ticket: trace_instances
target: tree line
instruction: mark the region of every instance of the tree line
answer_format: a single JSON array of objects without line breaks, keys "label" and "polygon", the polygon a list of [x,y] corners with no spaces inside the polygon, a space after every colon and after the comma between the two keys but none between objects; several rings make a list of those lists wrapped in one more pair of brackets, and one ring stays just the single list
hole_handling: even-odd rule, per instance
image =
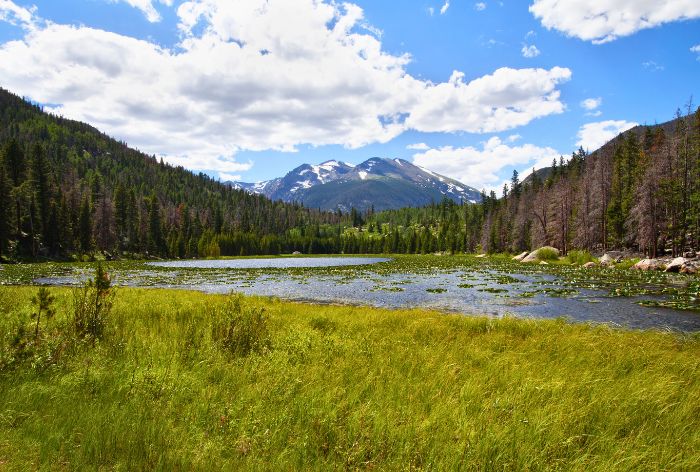
[{"label": "tree line", "polygon": [[182,258],[291,253],[349,253],[518,252],[545,245],[556,246],[565,253],[574,248],[595,251],[622,248],[643,252],[653,257],[665,253],[677,255],[689,250],[700,250],[700,108],[694,111],[690,103],[667,124],[636,127],[589,154],[582,148],[521,180],[516,171],[501,195],[482,192],[480,203],[457,203],[447,198],[422,208],[342,213],[317,210],[235,190],[202,173],[196,174],[130,148],[83,123],[44,113],[40,108],[0,88],[0,259],[64,258],[97,252],[130,257],[156,256]]},{"label": "tree line", "polygon": [[349,252],[392,252],[425,253],[437,251],[464,252],[517,253],[546,245],[556,246],[565,254],[573,248],[599,252],[614,249],[626,249],[655,257],[664,254],[677,256],[689,251],[700,251],[700,108],[694,110],[689,102],[684,111],[678,110],[675,119],[662,125],[640,126],[619,135],[601,148],[589,154],[581,147],[567,159],[562,156],[549,167],[532,173],[522,183],[514,170],[510,184],[505,185],[501,195],[482,192],[480,204],[458,204],[447,200],[419,209],[409,208],[384,212],[368,217],[363,230],[343,234],[347,240],[342,247]]},{"label": "tree line", "polygon": [[202,173],[196,174],[130,148],[85,124],[46,113],[40,108],[0,88],[0,259],[64,258],[78,254],[93,254],[99,251],[111,255],[174,257],[197,257],[306,251],[310,248],[334,250],[328,243],[328,239],[338,238],[338,230],[349,217],[338,212],[326,212],[269,199],[230,188]]}]

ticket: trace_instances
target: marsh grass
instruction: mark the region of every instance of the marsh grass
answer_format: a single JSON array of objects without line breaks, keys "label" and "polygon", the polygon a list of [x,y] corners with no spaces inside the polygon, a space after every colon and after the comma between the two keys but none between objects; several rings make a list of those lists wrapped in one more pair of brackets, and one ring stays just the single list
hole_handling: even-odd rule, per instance
[{"label": "marsh grass", "polygon": [[578,265],[582,265],[588,262],[595,262],[596,258],[588,251],[582,250],[573,250],[569,251],[565,259],[568,263]]},{"label": "marsh grass", "polygon": [[[465,470],[693,470],[700,462],[700,340],[698,336],[659,332],[638,332],[563,322],[454,316],[419,310],[390,310],[288,303],[273,299],[239,298],[240,311],[230,297],[154,289],[120,289],[103,340],[92,349],[74,350],[42,370],[26,363],[0,372],[0,468],[11,470],[44,469],[188,470],[401,469]],[[241,313],[264,313],[270,348],[233,356],[221,346],[214,326]],[[1,334],[27,317],[36,288],[0,287],[0,294],[15,301],[0,319]],[[56,314],[52,326],[69,326],[71,302],[70,289],[54,289]]]},{"label": "marsh grass", "polygon": [[559,260],[559,255],[555,249],[544,247],[537,250],[537,260],[542,261],[555,261]]}]

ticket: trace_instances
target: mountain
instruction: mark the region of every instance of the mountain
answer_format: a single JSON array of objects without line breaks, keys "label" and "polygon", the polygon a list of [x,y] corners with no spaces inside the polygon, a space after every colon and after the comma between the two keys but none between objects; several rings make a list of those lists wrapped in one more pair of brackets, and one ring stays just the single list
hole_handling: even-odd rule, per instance
[{"label": "mountain", "polygon": [[353,208],[364,210],[373,207],[378,211],[410,206],[415,207],[422,206],[439,201],[446,197],[456,202],[466,201],[477,202],[482,199],[479,191],[450,178],[440,175],[401,159],[392,159],[373,157],[356,166],[335,160],[330,160],[318,165],[303,164],[282,177],[257,183],[229,182],[233,188],[264,195],[273,200],[282,200],[288,202],[301,202],[307,207],[331,210],[339,209],[346,212]]}]

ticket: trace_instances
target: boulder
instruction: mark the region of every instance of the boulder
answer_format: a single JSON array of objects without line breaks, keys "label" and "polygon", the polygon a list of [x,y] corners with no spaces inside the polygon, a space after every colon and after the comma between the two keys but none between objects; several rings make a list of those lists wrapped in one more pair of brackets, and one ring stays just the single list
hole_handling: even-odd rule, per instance
[{"label": "boulder", "polygon": [[601,265],[606,266],[612,265],[617,261],[607,253],[605,254],[599,258],[599,261]]},{"label": "boulder", "polygon": [[525,251],[520,254],[513,257],[512,256],[512,260],[518,261],[522,261],[529,253],[528,251]]},{"label": "boulder", "polygon": [[543,265],[549,265],[546,261],[542,261],[538,264]]},{"label": "boulder", "polygon": [[686,261],[680,269],[679,272],[685,274],[696,274],[700,272],[700,261]]},{"label": "boulder", "polygon": [[521,260],[521,262],[537,262],[539,259],[539,255],[540,251],[545,250],[550,250],[555,252],[558,258],[560,251],[557,249],[553,247],[549,246],[544,246],[532,252]]},{"label": "boulder", "polygon": [[486,254],[482,253],[483,254],[479,254],[474,257],[478,258],[483,258],[487,256]]},{"label": "boulder", "polygon": [[591,268],[596,266],[596,263],[594,262],[588,262],[582,265],[584,266],[582,267],[587,268]]},{"label": "boulder", "polygon": [[642,259],[633,266],[632,265],[632,269],[637,270],[663,270],[664,266],[658,259]]},{"label": "boulder", "polygon": [[683,257],[678,257],[674,259],[667,265],[665,271],[668,272],[679,272],[682,266],[687,262],[689,261]]}]

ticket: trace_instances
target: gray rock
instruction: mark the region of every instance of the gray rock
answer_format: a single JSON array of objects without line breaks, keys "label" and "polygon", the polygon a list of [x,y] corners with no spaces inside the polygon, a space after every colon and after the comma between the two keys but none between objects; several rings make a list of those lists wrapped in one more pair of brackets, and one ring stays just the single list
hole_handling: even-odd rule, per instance
[{"label": "gray rock", "polygon": [[596,263],[594,262],[588,262],[582,265],[584,266],[582,267],[587,268],[591,268],[596,266]]},{"label": "gray rock", "polygon": [[512,260],[518,261],[522,261],[529,253],[528,251],[525,251],[520,254],[513,257]]},{"label": "gray rock", "polygon": [[688,260],[683,257],[678,257],[674,259],[667,265],[665,271],[668,272],[679,272],[681,268],[687,261]]},{"label": "gray rock", "polygon": [[605,254],[599,258],[599,261],[601,265],[606,266],[612,265],[617,261],[607,253]]},{"label": "gray rock", "polygon": [[637,270],[663,270],[664,266],[662,262],[657,259],[642,259],[631,268]]},{"label": "gray rock", "polygon": [[679,272],[685,274],[696,274],[700,272],[700,261],[688,261],[680,268]]}]

